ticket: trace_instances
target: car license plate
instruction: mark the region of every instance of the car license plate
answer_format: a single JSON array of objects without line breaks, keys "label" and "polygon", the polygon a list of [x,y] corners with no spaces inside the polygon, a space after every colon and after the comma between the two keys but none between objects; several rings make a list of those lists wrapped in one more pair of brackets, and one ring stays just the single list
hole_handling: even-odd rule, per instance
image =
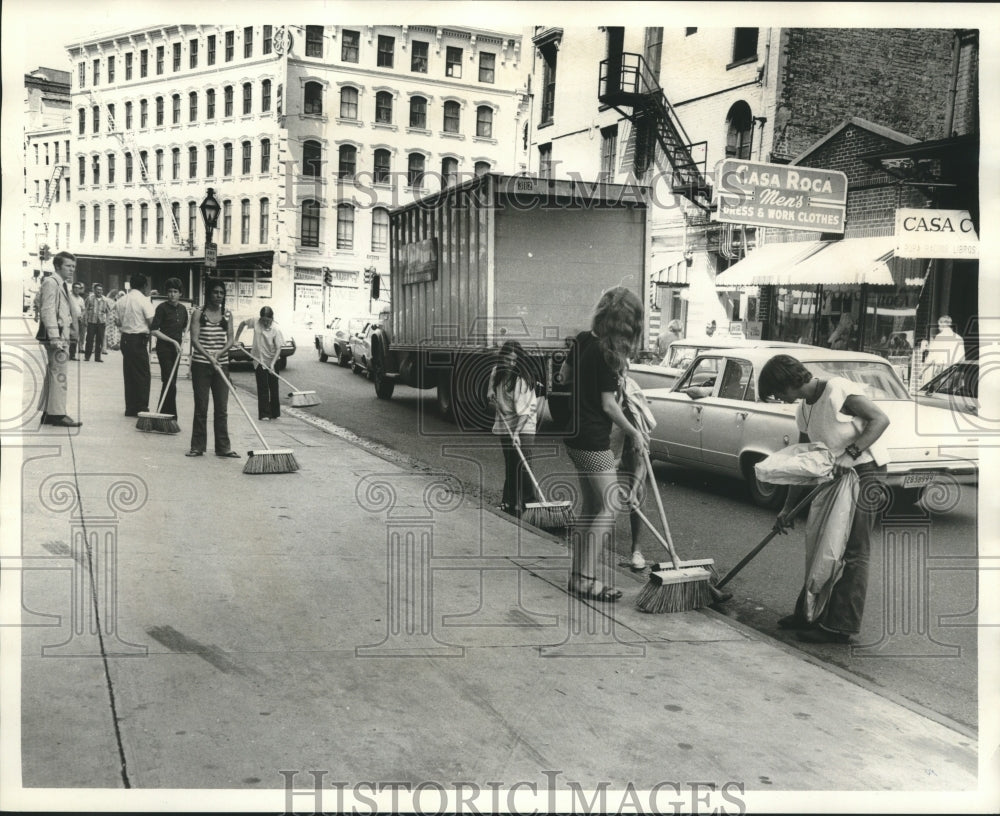
[{"label": "car license plate", "polygon": [[934,474],[930,473],[917,473],[913,474],[908,474],[904,476],[903,485],[904,488],[920,487],[932,483],[934,480]]}]

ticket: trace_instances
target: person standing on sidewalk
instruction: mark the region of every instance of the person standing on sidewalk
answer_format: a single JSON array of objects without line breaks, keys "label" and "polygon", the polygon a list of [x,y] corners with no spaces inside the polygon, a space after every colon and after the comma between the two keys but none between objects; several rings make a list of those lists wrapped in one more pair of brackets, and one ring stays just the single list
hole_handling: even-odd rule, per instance
[{"label": "person standing on sidewalk", "polygon": [[95,283],[91,294],[85,302],[85,319],[87,324],[86,341],[84,348],[84,361],[89,361],[93,353],[96,362],[103,362],[102,355],[104,348],[107,325],[111,317],[112,303],[103,296],[103,288],[101,284]]},{"label": "person standing on sidewalk", "polygon": [[536,378],[523,348],[517,340],[507,340],[498,351],[498,363],[490,373],[489,399],[497,409],[492,434],[499,436],[503,455],[505,476],[501,510],[518,518],[522,516],[525,504],[538,501],[524,465],[513,444],[516,439],[526,462],[530,462],[540,403],[537,395]]},{"label": "person standing on sidewalk", "polygon": [[569,590],[580,597],[605,602],[615,602],[623,595],[620,591],[607,586],[597,577],[600,555],[605,539],[613,540],[615,521],[611,499],[616,494],[617,480],[615,457],[611,449],[611,425],[616,425],[640,453],[647,448],[645,437],[626,417],[619,404],[629,357],[634,353],[641,338],[643,326],[643,308],[641,300],[626,287],[614,287],[603,294],[595,309],[591,332],[581,332],[566,361],[562,377],[572,376],[575,383],[573,400],[578,409],[577,433],[566,439],[567,452],[577,469],[583,497],[583,517],[579,535],[573,535],[572,571]]},{"label": "person standing on sidewalk", "polygon": [[120,345],[123,357],[123,374],[126,417],[137,417],[139,413],[148,411],[151,380],[149,353],[149,333],[155,309],[146,293],[148,281],[143,273],[134,273],[130,279],[130,289],[126,296],[116,303],[116,319],[121,329]]},{"label": "person standing on sidewalk", "polygon": [[213,426],[216,456],[239,459],[239,454],[232,450],[228,433],[227,414],[229,389],[228,380],[228,352],[234,341],[232,314],[225,307],[226,290],[223,282],[209,278],[206,284],[206,306],[194,309],[191,319],[191,374],[194,397],[194,413],[190,448],[186,455],[190,457],[203,456],[207,446],[207,419],[209,394],[213,404]]},{"label": "person standing on sidewalk", "polygon": [[70,362],[78,360],[77,349],[83,350],[86,332],[85,301],[83,297],[85,287],[82,282],[73,281],[71,292],[71,302],[74,312],[74,317],[70,334],[69,355]]},{"label": "person standing on sidewalk", "polygon": [[42,279],[39,295],[39,328],[36,337],[42,344],[47,356],[47,367],[39,403],[42,423],[62,427],[78,427],[82,424],[66,414],[68,345],[71,323],[74,318],[70,292],[65,278],[72,278],[75,271],[76,257],[70,253],[63,251],[53,257],[54,272]]},{"label": "person standing on sidewalk", "polygon": [[239,341],[240,336],[244,329],[249,329],[254,333],[250,353],[254,359],[254,364],[258,401],[258,418],[265,421],[280,418],[279,381],[275,373],[284,339],[280,330],[274,323],[273,308],[265,306],[260,309],[258,319],[248,319],[241,322],[236,330],[235,342]]},{"label": "person standing on sidewalk", "polygon": [[[774,396],[786,403],[798,402],[796,417],[801,442],[823,442],[833,454],[838,468],[853,468],[860,480],[859,497],[871,497],[875,491],[874,482],[883,483],[889,457],[888,450],[879,440],[890,424],[889,417],[865,395],[865,386],[846,378],[817,379],[796,359],[788,355],[776,355],[762,367],[759,377],[758,393],[761,400]],[[798,629],[797,639],[811,643],[850,643],[850,637],[860,632],[866,597],[872,536],[877,513],[858,501],[843,556],[843,569],[815,626],[807,622],[804,609],[804,588],[797,601],[795,612],[778,620],[779,628]],[[804,494],[805,488],[791,484],[775,525],[782,534],[795,523],[788,515]]]},{"label": "person standing on sidewalk", "polygon": [[181,352],[183,334],[187,326],[188,316],[186,307],[180,303],[182,283],[178,278],[169,278],[165,283],[167,299],[156,307],[151,327],[151,334],[157,338],[155,350],[160,368],[162,405],[158,410],[177,419],[176,398],[176,376],[173,376],[175,363]]}]

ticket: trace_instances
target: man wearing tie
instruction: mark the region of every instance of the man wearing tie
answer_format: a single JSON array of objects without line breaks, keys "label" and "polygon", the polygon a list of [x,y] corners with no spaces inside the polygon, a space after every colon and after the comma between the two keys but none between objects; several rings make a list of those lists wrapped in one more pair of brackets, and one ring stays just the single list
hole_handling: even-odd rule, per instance
[{"label": "man wearing tie", "polygon": [[47,355],[47,369],[39,405],[42,412],[42,423],[67,428],[78,427],[82,424],[66,414],[67,394],[67,369],[69,336],[73,322],[79,319],[74,309],[66,278],[73,278],[77,261],[73,254],[63,251],[53,257],[54,273],[42,280],[39,296],[39,314],[40,324],[36,338],[42,343]]}]

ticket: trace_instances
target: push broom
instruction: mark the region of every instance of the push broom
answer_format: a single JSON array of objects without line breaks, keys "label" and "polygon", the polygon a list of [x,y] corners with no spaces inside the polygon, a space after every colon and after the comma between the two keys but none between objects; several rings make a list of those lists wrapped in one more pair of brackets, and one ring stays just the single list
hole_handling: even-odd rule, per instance
[{"label": "push broom", "polygon": [[321,403],[315,390],[303,391],[299,390],[290,382],[279,374],[272,368],[265,364],[251,353],[244,345],[243,348],[251,359],[263,366],[267,370],[292,389],[288,395],[290,399],[290,403],[292,407],[310,407],[319,405]]},{"label": "push broom", "polygon": [[[665,537],[657,536],[666,548],[670,557],[670,568],[653,571],[647,584],[636,598],[636,606],[641,612],[660,613],[687,611],[707,606],[713,601],[710,583],[711,574],[702,561],[697,562],[698,566],[687,566],[680,559],[675,550],[648,451],[642,450],[652,490],[665,532]],[[639,511],[640,519],[645,518]]]},{"label": "push broom", "polygon": [[168,379],[163,388],[156,412],[139,412],[135,428],[142,432],[149,432],[169,434],[175,434],[180,432],[180,428],[173,415],[161,413],[167,394],[175,378],[180,360],[180,351],[176,355],[174,364]]},{"label": "push broom", "polygon": [[572,505],[570,501],[552,502],[547,501],[521,449],[519,441],[515,438],[506,420],[502,415],[498,414],[511,437],[512,443],[520,458],[522,463],[540,501],[525,504],[522,518],[526,523],[541,529],[561,529],[569,526],[572,520]]},{"label": "push broom", "polygon": [[243,474],[263,474],[290,473],[299,470],[299,466],[291,449],[274,449],[270,447],[239,397],[235,387],[219,366],[216,366],[228,385],[231,393],[259,439],[264,446],[264,450],[248,450],[248,458],[243,469]]}]

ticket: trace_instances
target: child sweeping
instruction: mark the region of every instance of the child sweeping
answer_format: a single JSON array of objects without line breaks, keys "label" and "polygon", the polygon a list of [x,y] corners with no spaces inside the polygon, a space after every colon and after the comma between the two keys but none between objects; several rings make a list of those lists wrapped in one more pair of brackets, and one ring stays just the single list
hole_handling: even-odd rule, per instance
[{"label": "child sweeping", "polygon": [[514,441],[518,442],[525,461],[530,461],[540,404],[537,393],[537,381],[526,354],[518,341],[510,340],[505,342],[499,351],[497,364],[490,373],[489,400],[497,408],[492,433],[499,436],[504,459],[505,474],[501,510],[520,518],[524,512],[525,504],[538,501],[521,457],[514,448]]},{"label": "child sweeping", "polygon": [[248,319],[241,322],[237,328],[235,340],[238,344],[240,335],[246,327],[253,331],[253,340],[250,353],[254,359],[254,364],[258,398],[258,419],[266,421],[279,418],[280,414],[279,391],[279,382],[275,370],[284,341],[281,331],[274,323],[273,308],[265,306],[261,308],[259,319]]}]

